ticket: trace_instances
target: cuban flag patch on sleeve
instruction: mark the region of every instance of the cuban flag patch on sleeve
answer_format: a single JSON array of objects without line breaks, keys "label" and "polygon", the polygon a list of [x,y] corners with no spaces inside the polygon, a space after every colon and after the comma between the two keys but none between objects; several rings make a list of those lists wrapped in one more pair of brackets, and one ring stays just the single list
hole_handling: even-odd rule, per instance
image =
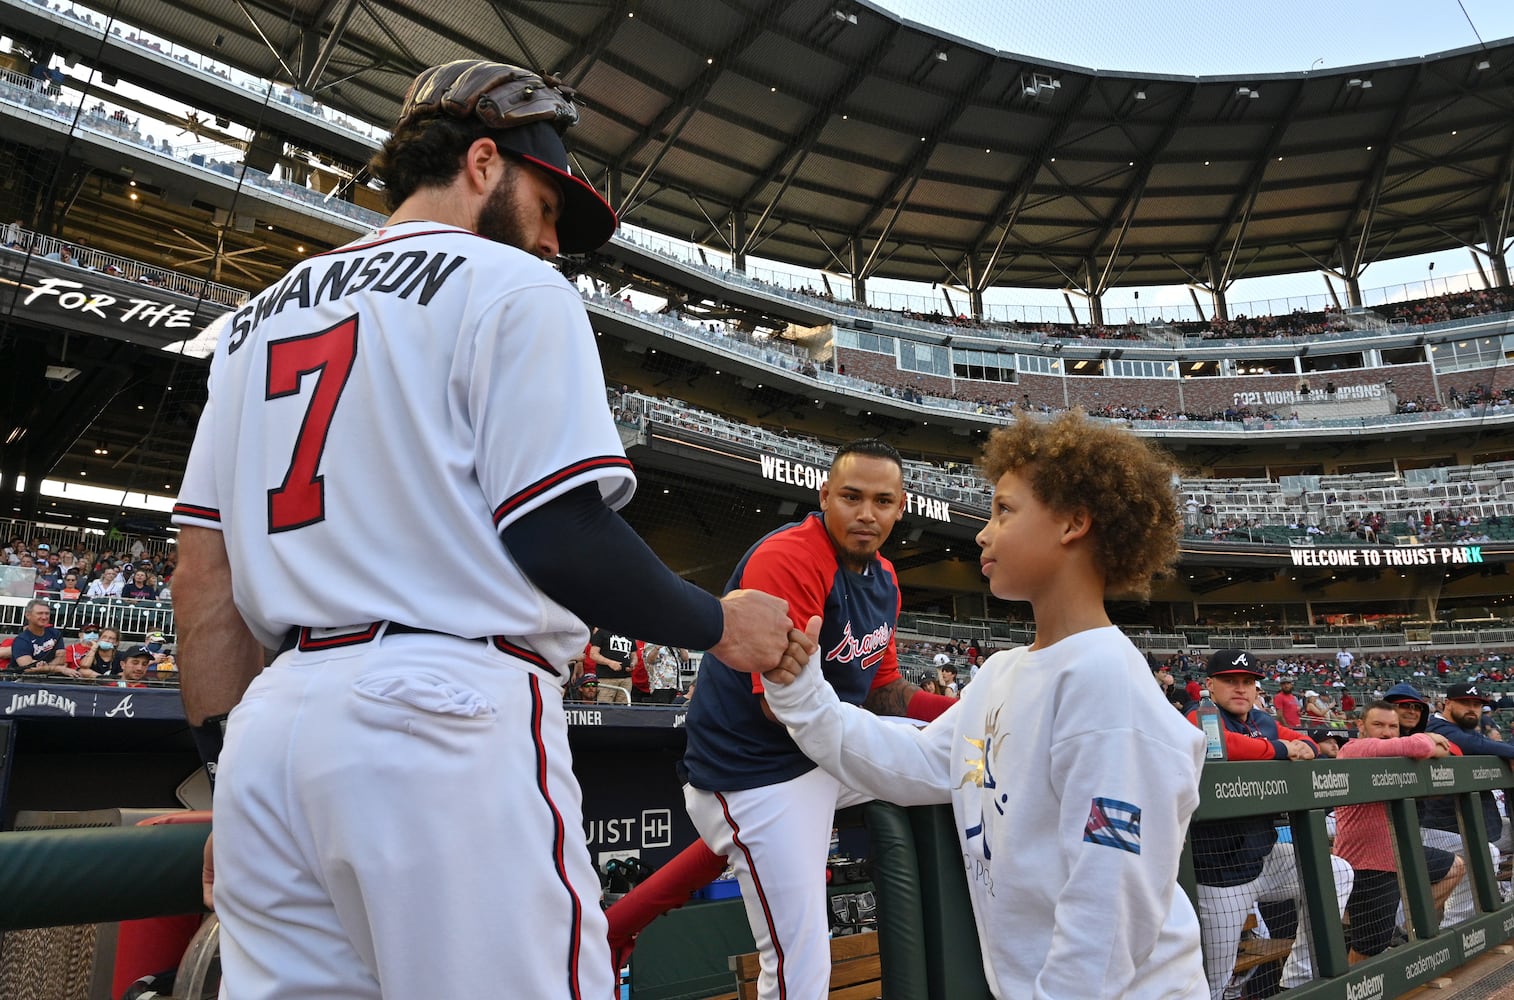
[{"label": "cuban flag patch on sleeve", "polygon": [[1094,797],[1082,840],[1086,842],[1115,848],[1136,854],[1140,854],[1140,807],[1112,798]]}]

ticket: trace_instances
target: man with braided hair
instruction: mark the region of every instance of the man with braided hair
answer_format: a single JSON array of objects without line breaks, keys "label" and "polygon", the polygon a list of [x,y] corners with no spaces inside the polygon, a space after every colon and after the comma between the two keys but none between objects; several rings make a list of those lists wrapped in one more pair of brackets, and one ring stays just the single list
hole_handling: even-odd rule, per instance
[{"label": "man with braided hair", "polygon": [[[614,988],[561,704],[570,660],[586,646],[585,621],[766,669],[786,653],[790,628],[783,600],[744,590],[717,600],[668,571],[617,514],[636,484],[607,409],[573,405],[583,386],[604,380],[581,298],[546,259],[596,249],[612,235],[616,217],[590,186],[570,173],[562,133],[578,119],[571,93],[551,78],[499,63],[461,60],[424,71],[409,90],[395,131],[372,165],[395,211],[380,229],[301,265],[230,318],[215,347],[208,396],[173,519],[181,528],[175,589],[185,710],[209,766],[218,767],[214,846],[207,851],[207,887],[222,921],[223,997],[609,997]],[[371,575],[349,554],[401,533],[451,557],[416,563],[400,580]],[[589,560],[625,567],[640,583],[632,592],[577,572]],[[264,670],[264,648],[280,652]]]}]

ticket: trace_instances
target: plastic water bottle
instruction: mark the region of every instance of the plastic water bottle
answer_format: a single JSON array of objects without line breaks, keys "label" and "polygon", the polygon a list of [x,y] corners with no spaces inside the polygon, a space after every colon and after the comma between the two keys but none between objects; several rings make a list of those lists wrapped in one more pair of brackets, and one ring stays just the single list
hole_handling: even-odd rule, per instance
[{"label": "plastic water bottle", "polygon": [[1197,711],[1197,716],[1206,741],[1205,760],[1222,761],[1226,759],[1224,729],[1219,710],[1212,701],[1206,689],[1201,698]]}]

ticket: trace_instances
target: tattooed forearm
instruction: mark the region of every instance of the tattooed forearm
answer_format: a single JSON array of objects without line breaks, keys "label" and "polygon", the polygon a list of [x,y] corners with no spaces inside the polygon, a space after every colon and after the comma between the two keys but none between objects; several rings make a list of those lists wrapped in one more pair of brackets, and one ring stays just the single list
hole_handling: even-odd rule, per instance
[{"label": "tattooed forearm", "polygon": [[884,686],[871,691],[862,705],[873,713],[884,716],[906,716],[908,704],[913,696],[920,690],[919,686],[900,677]]}]

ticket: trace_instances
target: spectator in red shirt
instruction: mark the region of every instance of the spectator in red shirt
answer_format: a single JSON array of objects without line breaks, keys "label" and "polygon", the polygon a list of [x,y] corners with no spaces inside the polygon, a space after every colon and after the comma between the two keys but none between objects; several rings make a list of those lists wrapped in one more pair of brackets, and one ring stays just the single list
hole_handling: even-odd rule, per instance
[{"label": "spectator in red shirt", "polygon": [[81,668],[83,658],[94,648],[94,644],[101,637],[101,628],[97,622],[89,622],[79,628],[79,641],[66,647],[65,652],[65,660],[67,665],[77,671]]},{"label": "spectator in red shirt", "polygon": [[1277,718],[1287,727],[1293,729],[1299,729],[1301,725],[1300,712],[1301,707],[1298,699],[1293,692],[1294,681],[1290,678],[1285,678],[1280,683],[1280,690],[1273,699],[1273,705]]},{"label": "spectator in red shirt", "polygon": [[1349,714],[1354,711],[1356,704],[1355,700],[1348,692],[1344,692],[1341,697],[1340,706],[1342,713]]}]

